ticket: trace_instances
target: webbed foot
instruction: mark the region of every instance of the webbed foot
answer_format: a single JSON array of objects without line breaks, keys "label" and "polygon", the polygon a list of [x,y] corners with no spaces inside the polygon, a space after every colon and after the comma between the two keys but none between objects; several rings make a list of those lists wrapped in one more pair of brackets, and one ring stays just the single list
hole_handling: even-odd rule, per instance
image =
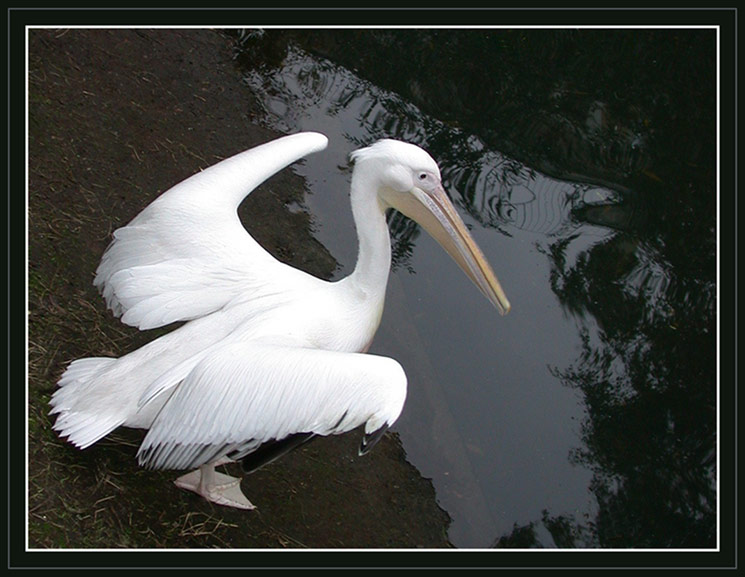
[{"label": "webbed foot", "polygon": [[209,501],[220,505],[249,510],[256,508],[245,496],[240,489],[240,479],[223,474],[215,471],[215,464],[208,464],[178,478],[173,482],[180,488],[192,491],[200,495]]}]

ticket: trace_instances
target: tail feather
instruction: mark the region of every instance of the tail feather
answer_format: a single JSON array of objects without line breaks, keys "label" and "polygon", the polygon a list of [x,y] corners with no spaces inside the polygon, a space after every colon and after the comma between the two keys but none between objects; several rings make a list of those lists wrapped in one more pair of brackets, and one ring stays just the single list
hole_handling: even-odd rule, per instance
[{"label": "tail feather", "polygon": [[71,363],[58,382],[59,387],[50,400],[51,409],[50,414],[59,414],[53,427],[60,435],[79,448],[83,449],[91,445],[121,425],[125,420],[124,416],[110,410],[107,412],[97,411],[95,406],[85,402],[87,395],[91,393],[91,385],[95,385],[95,379],[109,366],[118,359],[108,357],[91,357],[77,360]]},{"label": "tail feather", "polygon": [[63,374],[58,383],[60,387],[77,381],[81,383],[88,382],[97,373],[102,369],[118,359],[110,357],[89,357],[79,359],[72,362]]}]

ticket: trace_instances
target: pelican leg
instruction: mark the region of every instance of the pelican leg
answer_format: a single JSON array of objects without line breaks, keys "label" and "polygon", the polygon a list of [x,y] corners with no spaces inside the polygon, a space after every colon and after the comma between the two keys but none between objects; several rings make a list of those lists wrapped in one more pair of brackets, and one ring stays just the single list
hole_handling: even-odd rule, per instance
[{"label": "pelican leg", "polygon": [[245,497],[240,488],[240,479],[216,472],[215,467],[217,463],[209,463],[196,470],[182,476],[174,481],[175,485],[180,488],[192,491],[202,496],[209,501],[221,505],[250,510],[256,507]]}]

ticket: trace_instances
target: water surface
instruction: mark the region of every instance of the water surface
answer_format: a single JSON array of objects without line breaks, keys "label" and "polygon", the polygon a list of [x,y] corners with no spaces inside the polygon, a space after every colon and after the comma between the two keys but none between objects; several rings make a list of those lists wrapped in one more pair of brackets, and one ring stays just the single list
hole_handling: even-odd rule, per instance
[{"label": "water surface", "polygon": [[401,215],[391,214],[394,262],[383,321],[371,352],[393,356],[403,364],[409,377],[409,396],[396,427],[411,463],[434,482],[439,504],[453,517],[449,537],[457,547],[713,547],[716,534],[715,159],[705,144],[714,141],[713,33],[709,31],[289,31],[271,30],[240,33],[246,88],[260,102],[259,121],[284,132],[315,129],[329,136],[330,147],[294,168],[309,182],[308,204],[318,238],[340,263],[336,279],[352,271],[358,249],[349,204],[349,152],[385,136],[411,141],[427,149],[440,164],[446,188],[499,277],[514,308],[505,318],[500,316],[432,239]]}]

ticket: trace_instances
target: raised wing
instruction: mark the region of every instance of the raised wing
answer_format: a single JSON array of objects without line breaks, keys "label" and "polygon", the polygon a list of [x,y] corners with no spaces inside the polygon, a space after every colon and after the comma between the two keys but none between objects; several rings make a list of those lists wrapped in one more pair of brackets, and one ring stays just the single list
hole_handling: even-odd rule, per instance
[{"label": "raised wing", "polygon": [[292,438],[303,439],[315,435],[339,434],[351,430],[364,423],[367,443],[378,439],[376,433],[390,426],[400,415],[406,395],[406,377],[400,365],[393,359],[373,355],[267,345],[250,342],[230,344],[201,361],[175,390],[154,421],[138,452],[139,464],[152,468],[181,469],[193,468],[225,456],[238,459],[267,444]]},{"label": "raised wing", "polygon": [[280,264],[247,233],[237,214],[238,205],[257,186],[284,167],[311,153],[324,149],[328,139],[319,133],[299,133],[277,139],[229,158],[196,174],[165,192],[150,204],[127,225],[114,232],[114,239],[103,255],[94,283],[102,293],[109,308],[126,324],[145,329],[158,327],[177,321],[194,319],[219,309],[239,293],[271,290],[275,270]]}]

